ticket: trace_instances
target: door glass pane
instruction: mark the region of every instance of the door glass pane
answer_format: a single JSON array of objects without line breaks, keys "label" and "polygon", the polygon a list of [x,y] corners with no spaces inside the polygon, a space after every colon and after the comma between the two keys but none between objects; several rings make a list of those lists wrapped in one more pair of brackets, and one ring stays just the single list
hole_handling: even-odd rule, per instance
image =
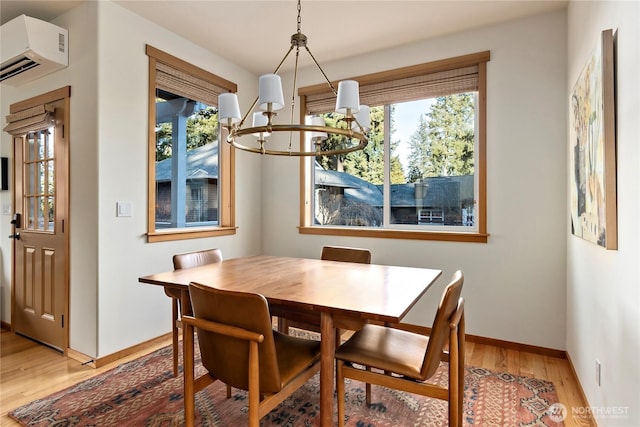
[{"label": "door glass pane", "polygon": [[32,133],[27,136],[24,149],[24,168],[25,174],[24,179],[25,229],[53,232],[55,221],[55,162],[53,145],[55,128],[51,127],[47,130]]},{"label": "door glass pane", "polygon": [[38,188],[38,193],[40,194],[44,194],[46,190],[45,188],[46,168],[46,163],[42,161],[38,161],[37,166],[38,172],[36,178],[38,182],[37,186]]},{"label": "door glass pane", "polygon": [[46,157],[49,159],[53,159],[54,157],[54,153],[55,141],[52,139],[54,138],[49,137],[47,140],[47,144]]},{"label": "door glass pane", "polygon": [[45,225],[45,229],[48,230],[53,230],[55,222],[54,209],[54,197],[48,197],[44,198],[46,205],[46,214],[47,222]]},{"label": "door glass pane", "polygon": [[54,182],[55,184],[54,175],[54,162],[55,161],[51,160],[47,162],[47,189],[46,193],[51,195],[55,193],[54,188]]},{"label": "door glass pane", "polygon": [[25,228],[33,230],[34,228],[34,219],[36,215],[36,199],[33,197],[28,197],[27,200],[28,209],[27,210],[27,219],[26,223]]},{"label": "door glass pane", "polygon": [[32,163],[27,165],[27,171],[26,182],[27,194],[31,195],[36,193],[36,188],[36,186],[35,188],[36,183],[33,178],[37,176],[36,172],[36,168],[37,164],[36,163]]},{"label": "door glass pane", "polygon": [[43,204],[43,200],[40,196],[36,198],[37,203],[36,212],[36,221],[34,229],[37,230],[44,230]]},{"label": "door glass pane", "polygon": [[25,148],[25,154],[24,158],[28,161],[32,161],[35,160],[36,144],[36,135],[37,134],[33,133],[28,135],[26,140],[27,144]]}]

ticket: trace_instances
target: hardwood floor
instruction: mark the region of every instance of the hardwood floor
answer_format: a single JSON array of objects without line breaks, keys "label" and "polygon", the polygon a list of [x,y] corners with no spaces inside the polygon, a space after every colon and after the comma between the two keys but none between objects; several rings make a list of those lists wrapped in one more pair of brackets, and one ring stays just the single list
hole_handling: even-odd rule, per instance
[{"label": "hardwood floor", "polygon": [[[170,343],[171,339],[119,360],[96,369],[86,366],[75,360],[62,356],[59,352],[2,329],[0,347],[0,426],[19,426],[6,415],[12,409],[60,390],[110,369],[125,361],[133,359]],[[467,342],[466,347],[466,361],[469,365],[552,381],[555,385],[559,399],[568,409],[568,415],[564,426],[595,426],[593,419],[573,418],[571,408],[582,408],[588,405],[582,399],[579,386],[573,374],[568,360],[484,344]]]}]

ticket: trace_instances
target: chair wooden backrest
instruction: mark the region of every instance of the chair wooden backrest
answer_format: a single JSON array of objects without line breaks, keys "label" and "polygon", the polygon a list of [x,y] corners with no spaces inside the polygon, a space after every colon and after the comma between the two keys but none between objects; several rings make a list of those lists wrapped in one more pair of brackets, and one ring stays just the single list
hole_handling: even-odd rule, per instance
[{"label": "chair wooden backrest", "polygon": [[[222,251],[219,249],[207,249],[205,250],[196,251],[185,253],[177,254],[172,257],[174,270],[189,268],[223,261]],[[165,288],[165,294],[172,299],[172,324],[173,368],[174,377],[179,374],[179,348],[179,332],[181,312],[181,291],[177,289]],[[190,304],[186,300],[187,306]]]},{"label": "chair wooden backrest", "polygon": [[[189,288],[195,318],[244,329],[261,335],[265,338],[259,345],[259,365],[260,393],[274,393],[280,391],[282,385],[277,358],[268,303],[262,295],[217,289],[194,283]],[[225,335],[201,329],[196,327],[200,347],[203,366],[215,377],[227,384],[240,389],[248,390],[249,342]]]},{"label": "chair wooden backrest", "polygon": [[188,268],[220,262],[223,260],[222,251],[219,249],[209,249],[205,250],[191,252],[173,255],[173,264],[175,270]]},{"label": "chair wooden backrest", "polygon": [[421,381],[429,378],[434,374],[440,363],[444,349],[449,340],[450,328],[450,323],[453,316],[456,311],[462,303],[461,298],[461,293],[463,285],[463,275],[461,271],[456,271],[444,291],[438,309],[435,316],[421,371]]},{"label": "chair wooden backrest", "polygon": [[[182,317],[185,328],[184,342],[185,368],[184,398],[185,406],[185,426],[190,427],[194,425],[195,403],[195,393],[216,380],[220,380],[231,386],[248,391],[248,423],[250,427],[258,427],[260,419],[316,374],[320,368],[320,342],[312,340],[286,336],[272,329],[268,303],[262,295],[218,289],[192,282],[188,287],[194,315]],[[193,327],[197,331],[202,363],[208,372],[195,379]]]},{"label": "chair wooden backrest", "polygon": [[322,250],[321,257],[322,260],[326,260],[346,262],[350,262],[367,264],[371,264],[371,252],[367,249],[347,247],[333,246],[324,246]]}]

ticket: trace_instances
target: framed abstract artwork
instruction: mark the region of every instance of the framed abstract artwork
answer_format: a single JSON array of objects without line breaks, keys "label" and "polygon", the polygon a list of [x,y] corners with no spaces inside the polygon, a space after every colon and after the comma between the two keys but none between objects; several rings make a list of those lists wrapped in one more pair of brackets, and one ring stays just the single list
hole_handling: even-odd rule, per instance
[{"label": "framed abstract artwork", "polygon": [[617,249],[617,219],[615,111],[614,52],[613,30],[605,30],[577,80],[571,93],[570,132],[570,159],[571,171],[570,186],[571,208],[571,233],[607,249]]}]

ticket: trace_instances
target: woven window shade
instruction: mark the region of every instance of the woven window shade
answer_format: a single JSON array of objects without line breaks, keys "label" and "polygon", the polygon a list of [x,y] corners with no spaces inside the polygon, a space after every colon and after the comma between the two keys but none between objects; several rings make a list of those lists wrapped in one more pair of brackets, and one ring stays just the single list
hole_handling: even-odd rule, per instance
[{"label": "woven window shade", "polygon": [[212,106],[216,106],[218,102],[218,95],[229,91],[229,90],[210,82],[158,61],[156,64],[156,87],[174,94]]},{"label": "woven window shade", "polygon": [[35,107],[20,111],[6,116],[7,125],[3,130],[12,135],[23,135],[32,132],[40,131],[46,129],[55,124],[55,108],[49,105],[40,105]]},{"label": "woven window shade", "polygon": [[[467,67],[386,81],[377,83],[360,85],[360,100],[361,104],[372,106],[378,106],[467,92],[478,91],[478,65]],[[335,109],[336,96],[329,90],[323,93],[307,95],[306,106],[308,114],[316,114],[329,112]]]}]

